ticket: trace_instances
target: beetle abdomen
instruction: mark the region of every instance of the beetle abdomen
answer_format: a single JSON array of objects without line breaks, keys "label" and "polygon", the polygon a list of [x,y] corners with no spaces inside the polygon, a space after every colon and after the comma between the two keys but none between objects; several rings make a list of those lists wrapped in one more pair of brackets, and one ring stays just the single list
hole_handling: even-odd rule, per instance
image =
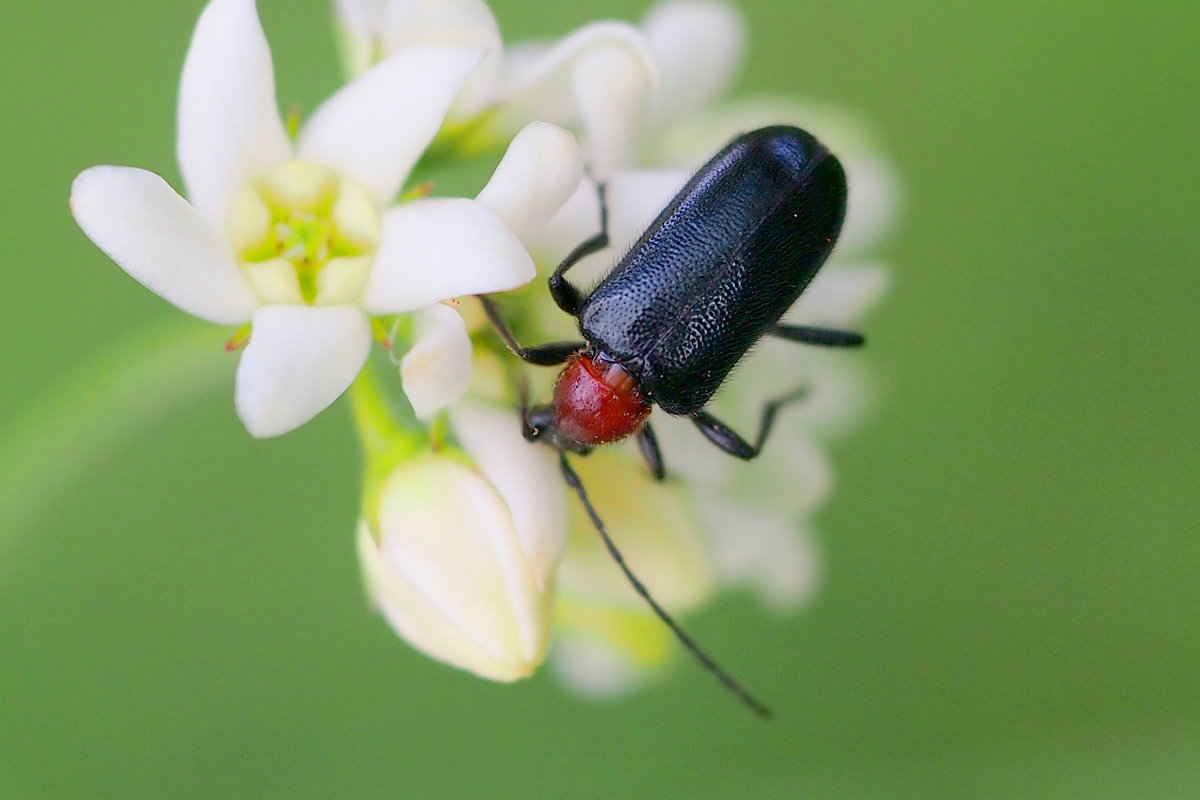
[{"label": "beetle abdomen", "polygon": [[846,196],[845,175],[839,161],[809,134],[795,127],[779,126],[758,130],[737,138],[698,172],[587,299],[579,316],[581,332],[593,345],[631,370],[645,394],[670,414],[686,414],[704,407],[739,360],[794,303],[832,250],[844,219]]}]

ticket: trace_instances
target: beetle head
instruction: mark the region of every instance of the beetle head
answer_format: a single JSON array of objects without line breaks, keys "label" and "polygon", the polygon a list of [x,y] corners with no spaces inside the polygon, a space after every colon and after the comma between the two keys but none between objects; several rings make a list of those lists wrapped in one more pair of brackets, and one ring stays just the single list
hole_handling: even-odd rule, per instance
[{"label": "beetle head", "polygon": [[522,432],[525,439],[533,443],[541,442],[561,452],[568,451],[586,455],[592,448],[562,434],[557,423],[556,409],[552,403],[525,409],[523,416]]}]

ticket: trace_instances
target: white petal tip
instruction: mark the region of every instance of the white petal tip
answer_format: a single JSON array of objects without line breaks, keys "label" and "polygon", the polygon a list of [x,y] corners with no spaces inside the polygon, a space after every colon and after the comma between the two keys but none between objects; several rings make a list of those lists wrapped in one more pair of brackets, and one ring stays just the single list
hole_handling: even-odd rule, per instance
[{"label": "white petal tip", "polygon": [[524,242],[528,242],[541,231],[577,188],[583,175],[583,161],[579,146],[573,134],[559,126],[543,122],[534,122],[522,129],[513,140],[488,184],[476,198],[499,218]]},{"label": "white petal tip", "polygon": [[442,304],[437,304],[421,311],[418,317],[419,338],[401,360],[400,370],[403,388],[418,417],[426,420],[464,395],[469,385],[472,371],[471,358],[471,342],[462,318],[454,309]]},{"label": "white petal tip", "polygon": [[96,166],[83,171],[73,181],[69,205],[74,218],[86,235],[128,274],[176,307],[201,318],[221,324],[241,324],[248,319],[258,303],[234,260],[227,242],[213,225],[157,175],[146,170],[117,166]]},{"label": "white petal tip", "polygon": [[492,680],[510,682],[530,675],[542,661],[546,652],[548,617],[547,598],[536,590],[502,498],[480,474],[456,459],[441,456],[426,456],[402,464],[384,479],[380,492],[376,530],[378,541],[360,526],[359,550],[369,591],[392,627],[412,644],[434,658]]}]

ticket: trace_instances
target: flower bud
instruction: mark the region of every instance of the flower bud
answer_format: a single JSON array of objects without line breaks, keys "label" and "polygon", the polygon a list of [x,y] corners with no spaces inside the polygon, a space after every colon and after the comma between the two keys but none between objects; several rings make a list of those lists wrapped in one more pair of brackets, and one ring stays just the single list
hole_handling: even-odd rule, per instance
[{"label": "flower bud", "polygon": [[[561,553],[564,534],[562,495],[550,462],[527,458],[533,449],[520,438],[518,421],[510,414],[480,407],[457,408],[451,421],[473,463],[454,450],[425,454],[396,466],[368,493],[367,511],[358,529],[358,548],[368,595],[398,634],[429,656],[491,680],[510,681],[530,675],[544,660],[547,645],[552,572]],[[508,474],[498,475],[493,470],[508,460]]]}]

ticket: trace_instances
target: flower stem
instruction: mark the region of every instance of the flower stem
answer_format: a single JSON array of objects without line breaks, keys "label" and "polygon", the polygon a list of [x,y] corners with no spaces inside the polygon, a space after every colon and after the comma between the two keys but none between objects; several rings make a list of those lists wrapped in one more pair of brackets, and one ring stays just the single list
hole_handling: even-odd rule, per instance
[{"label": "flower stem", "polygon": [[[386,478],[396,466],[430,447],[430,432],[416,420],[410,409],[407,415],[401,413],[405,410],[390,402],[378,366],[369,360],[348,391],[354,421],[364,455],[363,486],[363,516],[370,521],[376,518],[381,494]],[[393,368],[388,374],[396,375]]]},{"label": "flower stem", "polygon": [[368,462],[400,450],[404,455],[420,446],[427,436],[419,425],[405,425],[397,417],[390,406],[377,370],[369,361],[361,371],[349,390],[353,418],[365,456]]}]

